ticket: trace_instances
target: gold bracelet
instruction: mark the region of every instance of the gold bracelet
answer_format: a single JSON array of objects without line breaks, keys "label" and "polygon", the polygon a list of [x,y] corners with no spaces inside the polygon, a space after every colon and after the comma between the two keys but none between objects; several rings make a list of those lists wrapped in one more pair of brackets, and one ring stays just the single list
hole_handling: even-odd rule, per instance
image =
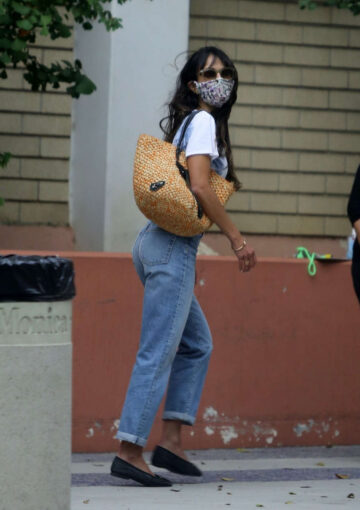
[{"label": "gold bracelet", "polygon": [[233,247],[233,251],[236,252],[240,251],[245,247],[247,243],[245,239],[244,241],[240,247],[235,249]]}]

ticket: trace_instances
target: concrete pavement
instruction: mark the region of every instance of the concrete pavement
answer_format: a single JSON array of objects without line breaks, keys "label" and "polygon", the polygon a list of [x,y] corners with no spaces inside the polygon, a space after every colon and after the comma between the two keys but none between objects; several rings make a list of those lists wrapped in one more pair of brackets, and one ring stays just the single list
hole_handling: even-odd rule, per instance
[{"label": "concrete pavement", "polygon": [[144,488],[133,482],[109,476],[110,464],[114,454],[74,454],[72,468],[72,503],[71,510],[144,510],[163,509],[210,510],[224,508],[247,510],[262,508],[266,510],[279,510],[289,505],[304,510],[318,510],[329,508],[336,510],[353,509],[360,510],[360,445],[349,446],[256,448],[188,451],[189,458],[204,472],[202,478],[191,478],[173,474],[157,468],[154,471],[167,477],[174,483],[171,488]]}]

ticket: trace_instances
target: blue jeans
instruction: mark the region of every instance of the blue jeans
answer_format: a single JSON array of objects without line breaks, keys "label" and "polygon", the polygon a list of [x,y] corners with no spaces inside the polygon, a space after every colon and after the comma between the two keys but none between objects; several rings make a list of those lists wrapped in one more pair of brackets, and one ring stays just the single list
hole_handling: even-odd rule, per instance
[{"label": "blue jeans", "polygon": [[186,424],[193,425],[195,419],[212,349],[212,338],[206,319],[194,294],[196,253],[202,234],[191,237],[182,237],[169,233],[150,221],[140,232],[135,242],[133,250],[133,261],[137,272],[144,286],[144,294],[141,335],[139,347],[126,396],[116,437],[142,446],[146,444],[154,419],[163,396],[168,386],[163,419],[179,420]]}]

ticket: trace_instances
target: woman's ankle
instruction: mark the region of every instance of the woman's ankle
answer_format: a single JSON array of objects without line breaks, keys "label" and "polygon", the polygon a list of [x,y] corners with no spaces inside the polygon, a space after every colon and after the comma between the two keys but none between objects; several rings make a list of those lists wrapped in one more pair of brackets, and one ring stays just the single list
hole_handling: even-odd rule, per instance
[{"label": "woman's ankle", "polygon": [[118,452],[117,456],[121,459],[136,467],[141,470],[146,472],[154,476],[154,474],[145,461],[143,457],[143,447],[124,441],[122,441],[119,446]]},{"label": "woman's ankle", "polygon": [[118,452],[118,456],[124,460],[129,461],[137,459],[142,458],[143,451],[143,447],[140,446],[126,441],[122,441],[119,446]]},{"label": "woman's ankle", "polygon": [[175,420],[164,420],[163,423],[161,441],[162,442],[176,446],[181,446],[181,434],[182,422]]},{"label": "woman's ankle", "polygon": [[163,426],[161,440],[159,445],[168,450],[186,459],[182,446],[181,432],[182,428],[182,422],[177,420],[163,420]]}]

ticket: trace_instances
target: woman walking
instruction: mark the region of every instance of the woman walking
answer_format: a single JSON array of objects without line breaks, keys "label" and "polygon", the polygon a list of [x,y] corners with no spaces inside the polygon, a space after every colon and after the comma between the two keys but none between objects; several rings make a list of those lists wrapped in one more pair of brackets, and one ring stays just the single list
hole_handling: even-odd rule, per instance
[{"label": "woman walking", "polygon": [[[139,233],[133,248],[133,262],[144,287],[144,293],[141,338],[116,437],[121,441],[118,453],[111,466],[111,475],[131,479],[147,486],[171,486],[170,480],[153,474],[143,457],[143,451],[158,408],[167,388],[161,439],[152,456],[152,464],[173,472],[193,476],[201,476],[201,472],[194,464],[188,461],[182,448],[181,431],[183,425],[194,425],[195,419],[212,349],[211,335],[206,319],[194,294],[196,253],[202,234],[191,237],[183,237],[167,232],[150,221]],[[206,214],[228,238],[237,257],[240,271],[248,272],[256,265],[256,256],[232,221],[209,184],[210,169],[214,170],[222,177],[234,182],[236,189],[241,188],[233,166],[228,129],[228,119],[236,97],[238,80],[235,66],[226,54],[216,47],[204,47],[195,52],[188,60],[179,75],[175,93],[169,105],[169,114],[160,124],[165,134],[165,140],[177,145],[186,122],[192,116],[181,144],[181,149],[185,151],[192,190],[197,197]]]}]

